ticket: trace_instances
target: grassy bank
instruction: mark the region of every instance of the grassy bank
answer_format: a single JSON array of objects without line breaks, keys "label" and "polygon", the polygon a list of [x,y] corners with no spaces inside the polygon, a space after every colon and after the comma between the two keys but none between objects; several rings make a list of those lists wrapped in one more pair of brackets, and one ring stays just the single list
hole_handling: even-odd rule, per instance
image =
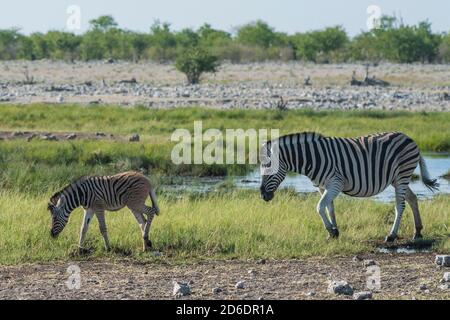
[{"label": "grassy bank", "polygon": [[280,129],[281,134],[304,131],[317,131],[326,135],[339,136],[357,136],[369,133],[394,130],[402,131],[411,136],[418,144],[422,151],[450,151],[450,113],[422,113],[383,111],[331,111],[293,110],[282,112],[275,110],[222,110],[199,108],[182,108],[166,110],[154,110],[141,107],[127,108],[108,106],[42,105],[0,105],[0,131],[77,132],[101,132],[124,136],[138,132],[142,138],[140,143],[128,143],[126,139],[97,141],[80,140],[74,141],[41,141],[35,139],[28,143],[25,139],[0,141],[0,189],[26,192],[35,195],[51,192],[83,175],[102,174],[110,174],[128,170],[141,170],[157,179],[163,176],[219,176],[242,175],[251,169],[250,165],[201,164],[197,165],[174,165],[171,159],[171,151],[174,144],[169,139],[175,129],[185,128],[193,132],[194,121],[203,120],[203,129],[216,128],[222,130],[230,128]]},{"label": "grassy bank", "polygon": [[149,109],[141,107],[127,108],[108,106],[47,105],[36,104],[34,105],[0,105],[0,130],[27,130],[73,132],[103,132],[117,134],[127,134],[138,133],[144,136],[147,143],[155,143],[168,142],[173,131],[180,128],[186,128],[192,132],[194,121],[203,121],[203,129],[216,128],[221,130],[229,128],[255,129],[266,128],[280,129],[281,134],[305,131],[317,131],[325,135],[334,136],[357,136],[370,133],[385,131],[401,131],[412,137],[423,151],[450,151],[450,113],[441,113],[437,112],[421,113],[394,111],[313,111],[308,109],[292,110],[285,112],[274,110],[220,110],[203,108]]},{"label": "grassy bank", "polygon": [[[174,260],[186,261],[198,258],[288,258],[353,254],[374,250],[388,232],[394,217],[392,205],[340,197],[336,202],[337,217],[342,237],[337,240],[326,240],[327,234],[319,217],[315,212],[317,196],[300,196],[288,191],[279,192],[273,202],[268,204],[260,200],[256,192],[240,191],[199,197],[185,195],[180,198],[161,197],[160,201],[162,212],[154,221],[151,232],[151,237],[155,248]],[[20,193],[2,191],[0,198],[0,264],[6,264],[63,259],[84,258],[75,255],[82,212],[78,209],[73,213],[67,226],[58,239],[50,239],[50,217],[46,209],[46,197],[35,197]],[[148,253],[140,253],[141,243],[139,227],[128,210],[107,214],[107,222],[113,253],[106,253],[102,247],[102,240],[96,220],[90,227],[86,243],[94,251],[87,257],[130,257],[143,261],[155,259]],[[425,228],[424,235],[427,240],[434,240],[434,251],[450,252],[449,228],[450,218],[448,208],[450,197],[441,196],[429,201],[420,201],[420,207]],[[413,233],[412,213],[408,207],[402,222],[400,237],[410,238]]]}]

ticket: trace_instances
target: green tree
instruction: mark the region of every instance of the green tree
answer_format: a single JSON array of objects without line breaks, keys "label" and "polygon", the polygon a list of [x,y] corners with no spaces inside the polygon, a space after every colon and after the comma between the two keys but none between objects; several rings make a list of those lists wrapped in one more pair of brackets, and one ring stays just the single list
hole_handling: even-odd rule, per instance
[{"label": "green tree", "polygon": [[80,47],[81,51],[81,55],[82,59],[87,61],[90,60],[99,60],[104,59],[105,55],[105,50],[102,43],[102,37],[103,33],[97,30],[93,30],[86,32],[83,36],[82,42]]},{"label": "green tree", "polygon": [[177,57],[175,64],[176,69],[185,74],[187,78],[189,84],[195,84],[199,83],[200,78],[203,73],[208,72],[216,72],[219,65],[217,57],[211,54],[206,50],[198,47],[194,47],[186,50],[181,54]]},{"label": "green tree", "polygon": [[200,36],[193,30],[189,28],[186,28],[175,34],[175,39],[177,46],[178,47],[182,49],[186,49],[186,48],[198,46]]},{"label": "green tree", "polygon": [[230,33],[212,28],[210,24],[204,24],[196,31],[199,36],[199,44],[206,48],[212,48],[217,46],[221,46],[225,44],[229,44],[232,39]]},{"label": "green tree", "polygon": [[82,38],[72,33],[60,32],[57,37],[55,43],[56,48],[60,51],[63,58],[68,59],[72,62],[79,56],[79,49],[81,42]]},{"label": "green tree", "polygon": [[292,42],[296,50],[297,57],[302,60],[318,62],[329,62],[340,51],[344,49],[349,42],[349,39],[344,29],[339,26],[334,27],[330,27],[323,30],[319,30],[305,33],[301,33],[295,34],[292,38]]},{"label": "green tree", "polygon": [[46,35],[38,32],[34,33],[33,33],[29,36],[31,43],[32,41],[33,48],[32,50],[34,55],[36,59],[45,59],[50,58],[51,54],[51,50],[50,45],[47,39]]},{"label": "green tree", "polygon": [[176,47],[177,43],[176,42],[175,34],[170,30],[170,24],[166,22],[162,23],[158,21],[155,21],[151,28],[150,36],[151,42],[152,51],[151,56],[156,60],[162,61],[166,61],[171,59],[175,57]]},{"label": "green tree", "polygon": [[450,33],[446,33],[448,34],[443,35],[442,40],[439,47],[439,61],[442,62],[449,63],[450,61]]},{"label": "green tree", "polygon": [[133,61],[137,61],[141,60],[145,52],[148,48],[150,45],[150,38],[148,35],[140,33],[131,33],[127,36],[130,40],[131,45],[133,52]]},{"label": "green tree", "polygon": [[18,47],[19,39],[21,35],[19,33],[19,29],[14,28],[8,29],[0,30],[0,59],[5,60],[9,60],[16,59],[18,54]]},{"label": "green tree", "polygon": [[271,27],[264,21],[259,20],[255,22],[245,25],[239,28],[237,34],[237,41],[243,44],[250,45],[259,46],[265,48],[267,48],[275,44],[277,39],[277,35],[272,27]]},{"label": "green tree", "polygon": [[109,29],[117,27],[118,25],[114,18],[110,15],[105,15],[89,21],[90,24],[92,29],[97,30],[104,32],[108,30]]},{"label": "green tree", "polygon": [[116,28],[111,28],[102,33],[101,40],[102,45],[105,50],[106,50],[106,54],[107,58],[119,58],[120,56],[120,48],[123,44],[121,41],[123,40],[122,37],[123,34],[121,30]]}]

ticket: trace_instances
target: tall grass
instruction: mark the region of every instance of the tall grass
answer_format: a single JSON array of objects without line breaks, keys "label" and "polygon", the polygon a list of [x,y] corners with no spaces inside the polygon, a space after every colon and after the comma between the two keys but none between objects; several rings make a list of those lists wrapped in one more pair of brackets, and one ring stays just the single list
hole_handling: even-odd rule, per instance
[{"label": "tall grass", "polygon": [[171,152],[172,144],[168,143],[157,144],[135,143],[130,143],[118,141],[65,141],[61,142],[12,140],[0,142],[0,189],[13,190],[35,194],[40,194],[60,188],[78,178],[87,175],[103,175],[132,170],[142,171],[156,179],[162,176],[213,176],[244,175],[249,169],[251,165],[227,165],[223,164],[199,165],[175,165],[171,160]]},{"label": "tall grass", "polygon": [[[151,232],[154,249],[162,252],[166,258],[176,261],[215,258],[290,258],[352,254],[374,250],[388,232],[394,217],[392,205],[341,197],[336,202],[337,218],[342,236],[337,240],[326,240],[327,234],[319,217],[314,211],[318,196],[298,196],[288,190],[279,192],[272,203],[260,201],[257,192],[245,191],[212,194],[198,198],[185,195],[177,198],[166,196],[160,196],[161,215],[155,218]],[[36,197],[20,193],[3,191],[0,195],[0,264],[12,264],[28,262],[106,257],[112,258],[126,256],[142,261],[151,261],[155,259],[150,253],[142,253],[139,227],[130,212],[126,210],[107,214],[107,222],[113,252],[105,252],[96,220],[90,225],[86,245],[92,249],[90,256],[76,256],[78,234],[82,216],[80,208],[73,212],[66,228],[56,241],[50,237],[50,217],[46,209],[46,197]],[[440,196],[430,201],[419,201],[424,225],[424,234],[427,240],[433,240],[435,251],[450,252],[449,230],[450,220],[448,208],[450,197]],[[414,232],[411,212],[408,207],[401,225],[400,237],[410,238]]]}]

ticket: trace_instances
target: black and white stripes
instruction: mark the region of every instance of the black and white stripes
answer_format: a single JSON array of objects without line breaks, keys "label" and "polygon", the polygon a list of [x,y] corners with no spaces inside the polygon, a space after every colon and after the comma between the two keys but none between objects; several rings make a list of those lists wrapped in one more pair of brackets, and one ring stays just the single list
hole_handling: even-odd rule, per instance
[{"label": "black and white stripes", "polygon": [[[355,138],[345,138],[325,137],[319,134],[311,132],[305,132],[281,137],[264,145],[261,151],[261,171],[262,175],[261,194],[263,199],[269,201],[273,198],[274,192],[284,179],[288,170],[308,176],[316,187],[320,190],[322,196],[317,209],[327,229],[332,236],[337,236],[338,232],[334,214],[333,199],[341,192],[353,197],[368,197],[378,194],[390,185],[394,186],[396,193],[396,220],[387,240],[392,240],[396,238],[406,200],[412,206],[416,228],[416,237],[420,237],[422,227],[417,206],[417,198],[408,186],[412,175],[416,167],[420,164],[422,180],[426,186],[433,190],[438,187],[436,181],[429,178],[427,170],[416,143],[410,137],[398,132],[392,132],[376,134]],[[267,173],[267,168],[272,165],[274,160],[278,161],[277,171]],[[327,208],[331,223],[325,213]],[[277,155],[275,160],[273,155]]]},{"label": "black and white stripes", "polygon": [[[144,244],[144,250],[148,249],[151,245],[148,234],[153,217],[159,212],[156,200],[156,195],[148,179],[139,173],[133,172],[126,172],[112,176],[105,176],[99,177],[95,176],[82,178],[74,182],[51,197],[48,207],[52,215],[52,226],[51,233],[53,237],[57,236],[64,228],[68,221],[71,212],[76,208],[81,206],[85,209],[85,213],[81,230],[79,243],[80,247],[82,246],[89,224],[94,214],[98,217],[99,226],[105,242],[106,249],[109,249],[109,244],[104,214],[105,210],[114,211],[121,209],[126,206],[132,211],[141,228]],[[149,195],[152,202],[152,207],[147,207],[144,202]],[[147,215],[147,220],[143,215]]]}]

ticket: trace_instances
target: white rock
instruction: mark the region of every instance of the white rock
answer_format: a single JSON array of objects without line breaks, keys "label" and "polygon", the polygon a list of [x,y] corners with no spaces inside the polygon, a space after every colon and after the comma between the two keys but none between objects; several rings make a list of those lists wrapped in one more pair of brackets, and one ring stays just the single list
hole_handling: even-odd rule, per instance
[{"label": "white rock", "polygon": [[353,299],[356,300],[367,300],[372,299],[372,292],[368,291],[364,291],[362,292],[358,292],[353,295]]},{"label": "white rock", "polygon": [[438,287],[442,290],[449,290],[450,288],[450,283],[446,283],[441,285]]},{"label": "white rock", "polygon": [[236,289],[244,289],[245,287],[245,283],[244,281],[240,281],[236,283],[235,286]]},{"label": "white rock", "polygon": [[334,294],[352,295],[354,290],[353,289],[346,281],[331,281],[326,292]]},{"label": "white rock", "polygon": [[445,274],[444,272],[443,281],[446,282],[450,282],[450,272],[446,272]]},{"label": "white rock", "polygon": [[191,293],[190,287],[188,283],[184,282],[179,282],[175,281],[173,282],[174,286],[173,291],[173,295],[178,297],[190,295]]},{"label": "white rock", "polygon": [[450,255],[436,255],[435,263],[440,266],[449,267],[450,267]]},{"label": "white rock", "polygon": [[154,257],[161,257],[163,255],[162,252],[158,251],[155,251],[151,253]]},{"label": "white rock", "polygon": [[367,267],[376,265],[376,262],[373,260],[364,260],[364,266]]}]

